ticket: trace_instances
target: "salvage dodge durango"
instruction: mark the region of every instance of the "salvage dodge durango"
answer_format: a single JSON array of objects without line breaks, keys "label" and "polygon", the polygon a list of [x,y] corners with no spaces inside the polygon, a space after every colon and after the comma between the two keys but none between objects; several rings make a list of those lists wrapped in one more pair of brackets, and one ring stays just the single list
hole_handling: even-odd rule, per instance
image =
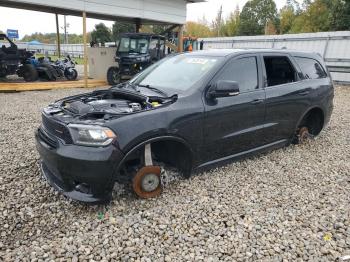
[{"label": "salvage dodge durango", "polygon": [[294,143],[299,143],[310,137],[317,136],[330,119],[333,106],[334,89],[330,75],[320,55],[311,53],[282,50],[211,50],[171,55],[152,65],[129,81],[110,88],[68,97],[55,102],[42,110],[42,123],[36,132],[37,148],[41,158],[41,170],[44,177],[53,187],[72,199],[90,203],[108,202],[111,198],[115,182],[126,184],[141,198],[157,197],[162,191],[162,173],[169,167],[178,169],[180,174],[187,178],[193,173],[245,156]]}]

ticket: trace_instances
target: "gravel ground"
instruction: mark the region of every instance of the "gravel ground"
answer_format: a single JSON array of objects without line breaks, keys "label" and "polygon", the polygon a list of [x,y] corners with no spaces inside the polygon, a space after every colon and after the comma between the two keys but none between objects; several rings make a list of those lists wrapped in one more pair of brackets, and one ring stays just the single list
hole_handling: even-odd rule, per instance
[{"label": "gravel ground", "polygon": [[33,134],[40,121],[39,109],[55,99],[85,91],[81,89],[0,94],[0,233],[0,260],[30,260],[36,258],[40,260],[84,260],[161,261],[216,261],[220,260],[255,261],[307,260],[320,261],[333,261],[350,253],[350,87],[336,87],[335,107],[331,122],[318,138],[303,145],[291,146],[256,157],[236,162],[220,168],[196,175],[189,180],[177,180],[167,187],[160,198],[149,200],[141,200],[126,192],[116,195],[109,205],[92,207],[71,202],[53,190],[39,175],[38,160]]}]

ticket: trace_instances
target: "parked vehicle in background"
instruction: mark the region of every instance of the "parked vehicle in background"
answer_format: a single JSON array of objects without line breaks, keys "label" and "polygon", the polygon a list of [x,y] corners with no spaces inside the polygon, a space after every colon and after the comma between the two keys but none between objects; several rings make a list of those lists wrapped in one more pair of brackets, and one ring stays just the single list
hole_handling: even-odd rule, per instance
[{"label": "parked vehicle in background", "polygon": [[130,184],[137,195],[143,198],[155,197],[162,192],[161,170],[169,166],[177,168],[186,178],[195,172],[242,157],[295,143],[299,143],[310,137],[317,136],[329,121],[333,107],[334,88],[328,71],[321,57],[317,54],[282,50],[238,50],[238,49],[191,52],[169,56],[151,66],[129,81],[109,89],[68,97],[54,103],[45,108],[42,113],[42,123],[36,133],[37,148],[40,154],[42,172],[51,185],[67,196],[80,201],[95,203],[107,201],[111,198],[114,182]]},{"label": "parked vehicle in background", "polygon": [[38,74],[33,65],[31,64],[29,59],[33,56],[33,52],[26,51],[26,49],[18,49],[17,45],[13,42],[4,34],[0,34],[1,49],[0,50],[0,77],[5,77],[11,75],[17,74],[19,77],[23,77],[25,81],[34,81],[38,79]]},{"label": "parked vehicle in background", "polygon": [[62,59],[59,59],[55,61],[53,65],[56,69],[61,71],[66,79],[72,81],[77,79],[78,75],[78,73],[76,69],[75,68],[76,62],[72,59],[70,55],[68,55]]},{"label": "parked vehicle in background", "polygon": [[110,85],[115,85],[120,83],[122,79],[126,77],[130,78],[143,70],[155,62],[156,62],[165,57],[165,37],[160,35],[145,33],[126,33],[121,35],[118,47],[116,52],[115,59],[117,65],[109,68],[107,72],[107,80]]},{"label": "parked vehicle in background", "polygon": [[38,73],[39,78],[44,79],[50,81],[55,81],[60,78],[64,77],[68,80],[72,81],[77,79],[78,74],[75,68],[75,63],[68,54],[65,58],[59,59],[55,61],[51,61],[51,57],[41,57],[37,59],[34,57],[31,58],[31,64],[34,66]]}]

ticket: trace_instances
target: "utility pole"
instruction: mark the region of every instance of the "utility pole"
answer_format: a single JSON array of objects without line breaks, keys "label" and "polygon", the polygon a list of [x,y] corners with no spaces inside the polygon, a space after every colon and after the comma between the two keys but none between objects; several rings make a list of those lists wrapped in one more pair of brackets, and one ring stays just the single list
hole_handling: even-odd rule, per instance
[{"label": "utility pole", "polygon": [[64,15],[64,26],[62,28],[64,31],[64,43],[67,44],[68,44],[68,36],[67,27],[68,29],[70,25],[68,25],[70,24],[66,22],[66,15]]},{"label": "utility pole", "polygon": [[217,27],[218,26],[217,30],[218,30],[217,35],[219,38],[221,29],[222,17],[223,9],[222,11],[222,6],[221,4],[218,15]]}]

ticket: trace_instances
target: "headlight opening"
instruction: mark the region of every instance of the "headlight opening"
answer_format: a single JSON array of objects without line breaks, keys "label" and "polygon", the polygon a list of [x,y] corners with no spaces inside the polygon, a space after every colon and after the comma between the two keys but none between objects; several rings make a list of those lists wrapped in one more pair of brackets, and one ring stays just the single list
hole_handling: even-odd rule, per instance
[{"label": "headlight opening", "polygon": [[90,146],[94,146],[98,147],[102,146],[106,146],[112,143],[116,136],[113,131],[106,127],[94,125],[73,124],[69,124],[68,126],[72,137],[73,139],[73,143],[77,145]]}]

